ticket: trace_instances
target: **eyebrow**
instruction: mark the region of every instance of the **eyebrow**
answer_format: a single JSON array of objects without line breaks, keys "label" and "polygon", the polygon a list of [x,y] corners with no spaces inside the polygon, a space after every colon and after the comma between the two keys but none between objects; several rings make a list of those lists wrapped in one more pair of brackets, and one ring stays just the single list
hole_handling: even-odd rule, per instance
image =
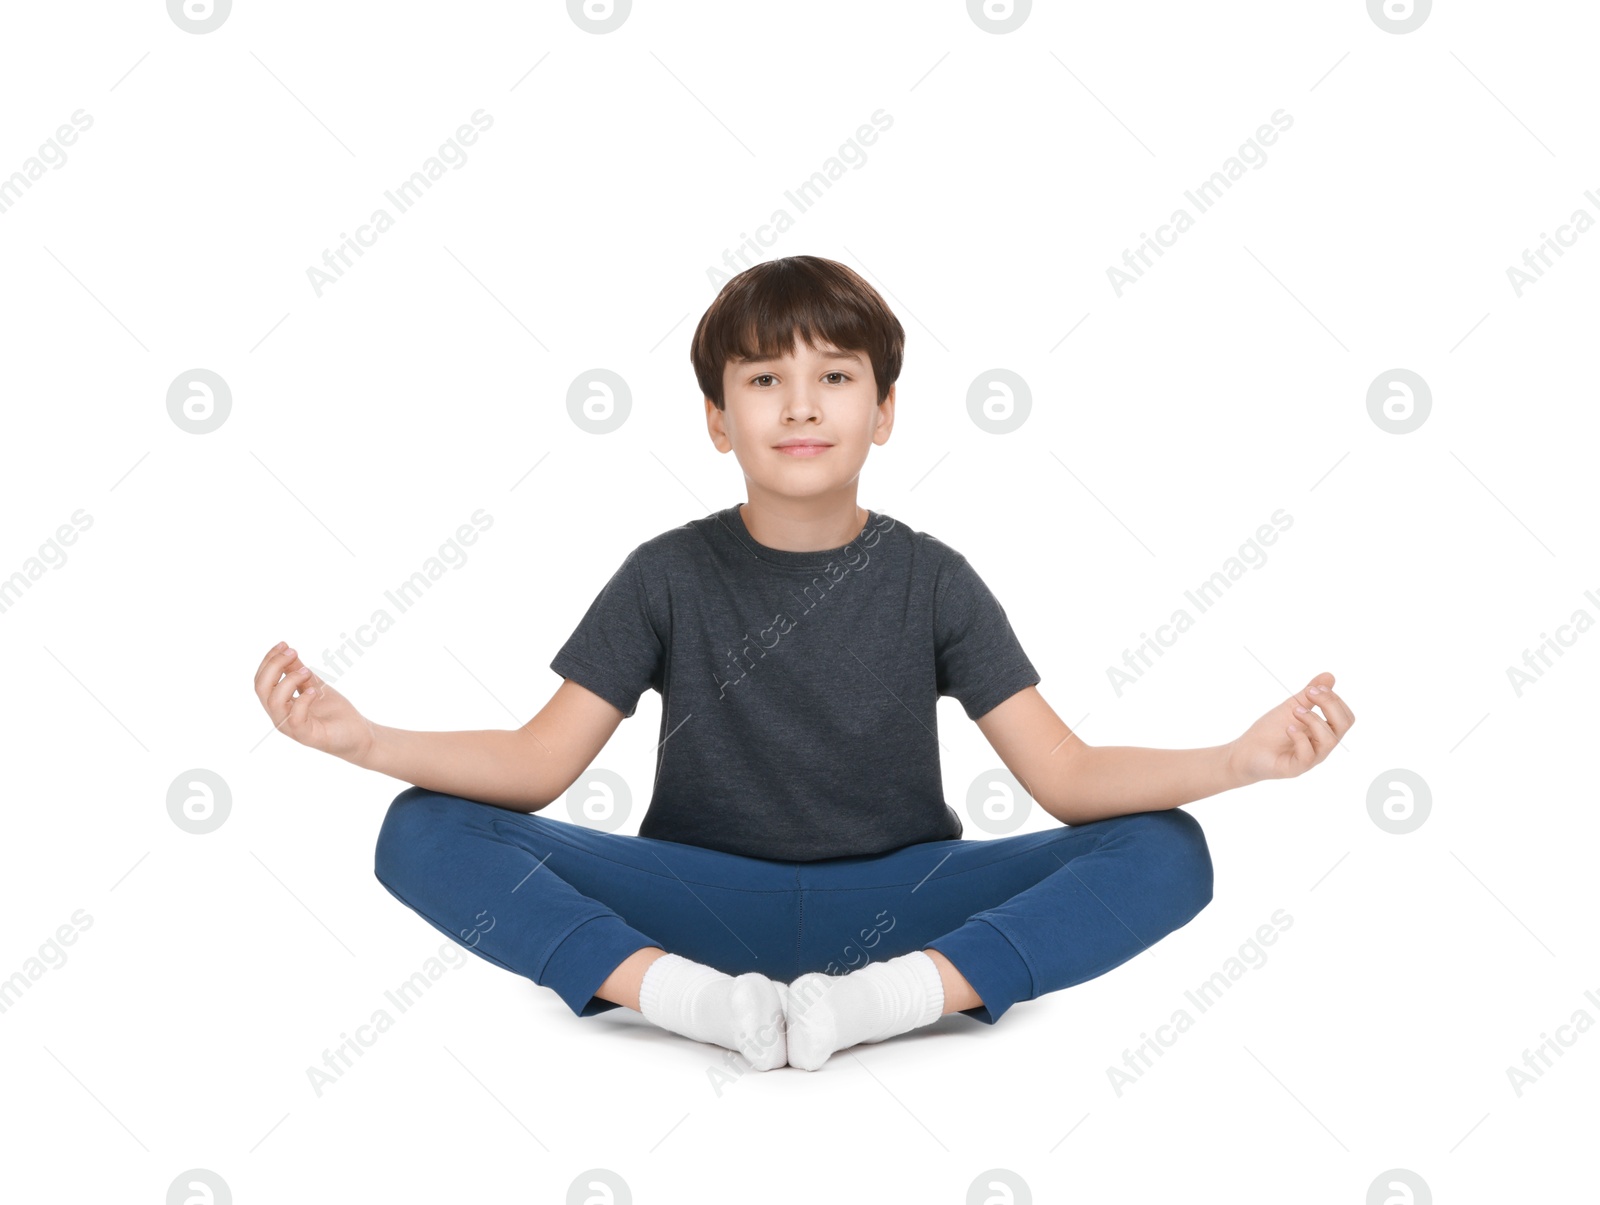
[{"label": "eyebrow", "polygon": [[[817,352],[820,358],[826,360],[865,363],[859,352],[834,350]],[[741,356],[735,357],[740,364],[753,364],[776,363],[784,357]]]}]

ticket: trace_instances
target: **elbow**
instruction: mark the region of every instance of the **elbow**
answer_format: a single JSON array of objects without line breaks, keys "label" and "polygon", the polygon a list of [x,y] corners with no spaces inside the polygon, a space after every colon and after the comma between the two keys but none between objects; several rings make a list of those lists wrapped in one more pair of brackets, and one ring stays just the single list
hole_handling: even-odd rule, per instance
[{"label": "elbow", "polygon": [[1041,805],[1048,814],[1063,825],[1070,826],[1088,822],[1089,818],[1080,809],[1065,801],[1056,801],[1051,803]]},{"label": "elbow", "polygon": [[1073,802],[1073,794],[1064,784],[1042,778],[1031,781],[1019,778],[1021,784],[1031,798],[1044,812],[1063,824],[1069,825],[1083,822],[1082,818]]},{"label": "elbow", "polygon": [[1087,756],[1092,748],[1074,736],[1053,751],[1059,759],[1045,769],[1036,773],[1032,783],[1024,781],[1024,785],[1042,809],[1065,826],[1084,823],[1096,818],[1084,807],[1082,785],[1088,770]]}]

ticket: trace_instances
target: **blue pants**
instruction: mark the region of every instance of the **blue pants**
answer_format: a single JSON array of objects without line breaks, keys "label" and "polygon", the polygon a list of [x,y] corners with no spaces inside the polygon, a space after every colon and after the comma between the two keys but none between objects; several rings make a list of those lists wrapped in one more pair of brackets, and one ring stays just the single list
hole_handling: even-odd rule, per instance
[{"label": "blue pants", "polygon": [[392,894],[437,929],[492,963],[552,989],[580,1018],[619,1007],[593,994],[624,959],[641,948],[657,947],[734,975],[756,970],[781,983],[813,970],[836,974],[920,949],[937,949],[961,972],[984,1002],[965,1014],[991,1025],[1014,1003],[1083,982],[1116,967],[1194,917],[1212,899],[1213,869],[1200,824],[1185,810],[1160,810],[1000,838],[930,841],[883,854],[797,862],[756,859],[679,843],[603,831],[412,786],[394,798],[381,827],[375,850],[375,876]]}]

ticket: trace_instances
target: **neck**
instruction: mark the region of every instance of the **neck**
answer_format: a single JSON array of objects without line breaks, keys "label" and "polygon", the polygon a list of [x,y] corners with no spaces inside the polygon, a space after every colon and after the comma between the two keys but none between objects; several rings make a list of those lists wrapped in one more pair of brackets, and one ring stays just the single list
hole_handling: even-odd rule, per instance
[{"label": "neck", "polygon": [[739,514],[752,538],[764,546],[783,551],[808,552],[841,547],[858,535],[869,517],[867,509],[856,504],[853,489],[849,494],[832,499],[811,498],[762,500],[752,495],[751,501],[740,505]]}]

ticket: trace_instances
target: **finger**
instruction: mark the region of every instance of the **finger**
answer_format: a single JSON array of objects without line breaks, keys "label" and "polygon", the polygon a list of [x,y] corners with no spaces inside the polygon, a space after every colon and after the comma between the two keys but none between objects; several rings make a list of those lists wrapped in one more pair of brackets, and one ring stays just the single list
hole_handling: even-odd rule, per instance
[{"label": "finger", "polygon": [[1314,710],[1297,706],[1293,719],[1307,729],[1309,739],[1319,758],[1326,755],[1338,739],[1326,720]]},{"label": "finger", "polygon": [[281,641],[270,649],[259,664],[254,676],[257,680],[261,677],[267,666],[275,657],[287,647],[287,642]]},{"label": "finger", "polygon": [[[1327,687],[1318,684],[1318,680],[1314,678],[1303,690],[1294,695],[1288,700],[1291,711],[1297,708],[1303,708],[1310,711],[1328,698],[1330,692]],[[1323,718],[1327,718],[1326,711]],[[1319,678],[1327,675],[1318,675]]]},{"label": "finger", "polygon": [[1355,717],[1345,702],[1331,690],[1323,689],[1309,697],[1315,700],[1335,732],[1342,737],[1344,733],[1354,721]]},{"label": "finger", "polygon": [[255,679],[255,688],[259,698],[266,706],[272,688],[276,685],[286,666],[296,659],[296,651],[286,646],[267,656],[258,670]]},{"label": "finger", "polygon": [[1297,765],[1297,772],[1302,771],[1314,763],[1315,759],[1315,753],[1304,727],[1296,722],[1287,725],[1288,733],[1294,746],[1294,754]]},{"label": "finger", "polygon": [[281,726],[288,715],[294,692],[305,685],[309,685],[304,672],[295,672],[286,675],[283,680],[273,687],[271,693],[271,703],[268,709],[277,724]]},{"label": "finger", "polygon": [[1300,706],[1310,707],[1312,702],[1316,700],[1321,692],[1330,691],[1333,677],[1330,673],[1325,672],[1315,676],[1297,693],[1293,697]]},{"label": "finger", "polygon": [[283,726],[283,730],[296,737],[303,732],[309,721],[311,710],[319,695],[311,692],[314,688],[307,684],[289,706],[289,712],[287,720]]},{"label": "finger", "polygon": [[[259,688],[263,704],[276,723],[281,724],[286,715],[287,701],[293,690],[293,681],[281,676],[282,664],[276,662],[264,671],[264,685]],[[290,654],[280,653],[278,662],[285,662]],[[285,690],[285,682],[289,684]]]},{"label": "finger", "polygon": [[326,685],[311,667],[302,662],[297,657],[286,668],[286,672],[294,672],[303,667],[309,671],[309,676],[306,680],[308,685],[315,686],[320,688]]},{"label": "finger", "polygon": [[[1330,701],[1330,692],[1323,690],[1315,694],[1307,693],[1307,699],[1295,706],[1296,713],[1294,718],[1304,720],[1310,717],[1315,718],[1324,723],[1331,734],[1331,743],[1337,743],[1343,736],[1353,718],[1347,722],[1345,711],[1342,704],[1336,705]],[[1305,715],[1299,714],[1298,707],[1303,707],[1307,710]],[[1321,714],[1312,708],[1321,707]],[[1315,741],[1315,729],[1312,737]]]}]

